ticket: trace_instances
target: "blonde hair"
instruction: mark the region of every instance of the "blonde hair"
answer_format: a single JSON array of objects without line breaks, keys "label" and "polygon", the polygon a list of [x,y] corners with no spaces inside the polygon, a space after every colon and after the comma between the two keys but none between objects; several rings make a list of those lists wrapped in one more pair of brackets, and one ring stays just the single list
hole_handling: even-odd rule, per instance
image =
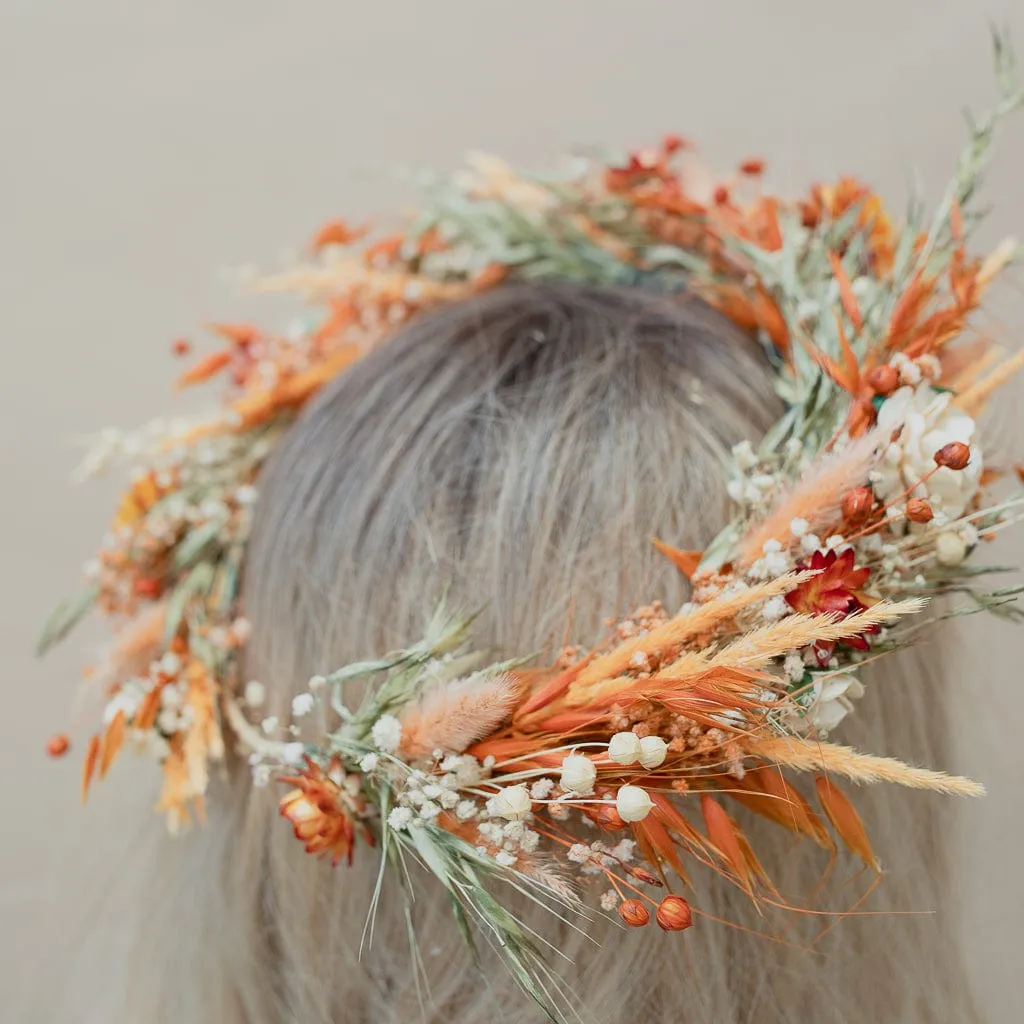
[{"label": "blonde hair", "polygon": [[[477,613],[475,640],[512,654],[557,649],[568,635],[584,642],[601,634],[603,622],[658,594],[672,608],[685,599],[684,581],[649,544],[655,534],[683,547],[701,547],[721,528],[726,511],[723,460],[734,442],[761,434],[780,413],[762,357],[750,339],[696,300],[627,289],[544,283],[509,286],[416,320],[326,391],[282,442],[262,480],[257,526],[245,570],[245,606],[255,629],[245,670],[271,693],[266,713],[287,716],[290,699],[314,673],[413,641],[441,598]],[[409,922],[397,893],[385,897],[370,949],[359,948],[379,858],[364,846],[352,867],[333,868],[306,856],[276,812],[275,792],[251,788],[241,759],[210,797],[217,813],[160,862],[127,987],[127,1021],[245,1024],[432,1021],[477,1024],[501,1018],[533,1019],[531,1006],[486,954],[481,975],[472,966],[443,894],[424,877]],[[565,929],[549,934],[572,964],[552,953],[550,964],[579,995],[585,1020],[873,1022],[976,1019],[954,941],[956,922],[948,914],[950,883],[935,800],[891,792],[861,802],[876,847],[891,869],[884,887],[886,907],[940,914],[845,919],[812,953],[704,920],[683,936],[593,927],[601,948]],[[846,737],[901,757],[928,759],[947,745],[940,686],[930,675],[923,686],[875,685]],[[828,858],[821,850],[798,848],[766,829],[758,849],[784,897],[808,900]],[[789,932],[758,916],[742,895],[698,884],[696,906],[799,945],[834,918],[789,919]],[[418,992],[408,928],[413,927],[432,991]],[[830,876],[842,907],[852,903],[848,861]]]}]

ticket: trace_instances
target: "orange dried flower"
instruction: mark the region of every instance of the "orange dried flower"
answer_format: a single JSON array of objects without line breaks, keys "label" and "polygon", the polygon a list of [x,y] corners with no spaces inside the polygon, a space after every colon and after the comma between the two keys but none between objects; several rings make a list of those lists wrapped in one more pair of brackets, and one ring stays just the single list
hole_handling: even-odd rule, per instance
[{"label": "orange dried flower", "polygon": [[631,927],[641,927],[647,925],[650,919],[650,914],[647,908],[637,900],[626,900],[619,905],[618,910],[619,915],[625,924]]},{"label": "orange dried flower", "polygon": [[926,500],[918,498],[911,498],[906,505],[906,515],[909,520],[916,523],[926,523],[930,521],[934,518],[934,513],[930,505]]},{"label": "orange dried flower", "polygon": [[958,471],[964,469],[969,463],[971,454],[970,447],[963,442],[953,441],[941,447],[934,455],[934,460],[938,466]]},{"label": "orange dried flower", "polygon": [[662,900],[656,912],[656,919],[659,926],[665,931],[682,931],[692,926],[692,913],[689,903],[682,897],[675,895],[667,895]]},{"label": "orange dried flower", "polygon": [[[355,842],[354,816],[362,809],[362,800],[344,792],[331,776],[340,771],[340,760],[334,758],[325,774],[318,765],[306,757],[306,766],[297,776],[281,778],[281,782],[296,787],[279,800],[279,812],[292,824],[295,836],[305,844],[306,852],[318,856],[330,855],[335,865],[344,857],[351,865]],[[372,844],[372,835],[366,830],[366,839]]]}]

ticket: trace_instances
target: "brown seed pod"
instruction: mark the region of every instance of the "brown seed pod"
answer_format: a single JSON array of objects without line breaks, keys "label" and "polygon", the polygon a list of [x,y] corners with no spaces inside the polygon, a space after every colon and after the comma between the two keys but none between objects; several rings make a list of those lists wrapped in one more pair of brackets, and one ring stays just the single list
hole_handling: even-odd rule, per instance
[{"label": "brown seed pod", "polygon": [[665,931],[679,931],[684,930],[692,925],[692,913],[689,903],[681,897],[676,895],[667,895],[662,900],[656,913],[656,919],[659,926]]},{"label": "brown seed pod", "polygon": [[848,492],[843,498],[841,504],[841,509],[845,519],[851,522],[859,522],[866,518],[871,512],[875,503],[875,498],[871,488],[865,486],[856,488]]},{"label": "brown seed pod", "polygon": [[636,900],[626,900],[619,905],[618,910],[619,915],[625,924],[631,927],[641,927],[647,925],[650,919],[650,914],[647,908],[643,904]]},{"label": "brown seed pod", "polygon": [[648,885],[661,886],[664,884],[660,878],[644,868],[627,866],[627,870],[631,876],[640,882]]},{"label": "brown seed pod", "polygon": [[911,498],[906,505],[906,515],[909,520],[916,523],[926,523],[930,521],[935,517],[932,509],[928,502],[919,498]]},{"label": "brown seed pod", "polygon": [[969,464],[971,454],[970,447],[962,442],[954,441],[942,446],[934,455],[935,462],[940,466],[955,470],[962,470]]},{"label": "brown seed pod", "polygon": [[899,376],[897,370],[889,365],[880,365],[871,370],[865,380],[874,393],[883,396],[887,396],[897,389],[899,382]]}]

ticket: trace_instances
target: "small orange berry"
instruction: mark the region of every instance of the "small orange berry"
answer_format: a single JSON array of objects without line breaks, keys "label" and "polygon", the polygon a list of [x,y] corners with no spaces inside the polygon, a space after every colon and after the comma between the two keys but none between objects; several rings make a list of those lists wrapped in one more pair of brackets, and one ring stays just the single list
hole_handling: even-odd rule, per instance
[{"label": "small orange berry", "polygon": [[163,583],[157,578],[141,576],[136,579],[134,585],[134,591],[137,597],[152,599],[156,599],[160,597],[163,591]]},{"label": "small orange berry", "polygon": [[846,520],[853,522],[857,522],[867,517],[871,512],[875,503],[875,497],[870,487],[862,486],[849,491],[843,498],[841,504],[841,510]]},{"label": "small orange berry", "polygon": [[65,734],[56,734],[49,739],[46,749],[49,756],[53,758],[59,758],[65,755],[70,747],[70,740]]},{"label": "small orange berry", "polygon": [[962,442],[954,441],[942,446],[934,455],[935,462],[940,466],[955,470],[962,470],[969,464],[971,452],[969,446]]},{"label": "small orange berry", "polygon": [[926,523],[930,521],[935,517],[932,509],[928,502],[919,498],[911,498],[906,505],[906,515],[909,520],[916,523]]},{"label": "small orange berry", "polygon": [[175,356],[182,357],[190,353],[192,346],[191,342],[188,339],[180,338],[172,342],[172,350]]},{"label": "small orange berry", "polygon": [[739,169],[742,174],[750,176],[758,176],[764,173],[765,167],[765,161],[762,159],[754,158],[743,161],[740,165]]},{"label": "small orange berry", "polygon": [[618,910],[619,915],[625,924],[631,927],[642,927],[649,923],[650,918],[650,914],[648,910],[643,904],[636,900],[626,900],[619,905]]},{"label": "small orange berry", "polygon": [[874,393],[885,397],[895,391],[899,384],[899,376],[897,370],[889,365],[880,365],[871,370],[868,374],[866,380]]},{"label": "small orange berry", "polygon": [[681,897],[676,895],[667,895],[662,900],[656,913],[656,919],[659,926],[665,931],[679,931],[684,930],[692,925],[692,913],[689,903]]}]

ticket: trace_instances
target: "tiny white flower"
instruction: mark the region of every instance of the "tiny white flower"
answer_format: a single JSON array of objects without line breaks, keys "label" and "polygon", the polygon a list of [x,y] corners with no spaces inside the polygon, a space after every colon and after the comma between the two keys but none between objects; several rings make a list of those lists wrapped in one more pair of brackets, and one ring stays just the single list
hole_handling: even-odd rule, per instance
[{"label": "tiny white flower", "polygon": [[270,780],[270,767],[265,764],[256,764],[252,770],[252,778],[254,787],[259,788],[265,788],[268,784]]},{"label": "tiny white flower", "polygon": [[732,454],[738,466],[742,469],[753,469],[758,463],[758,459],[749,440],[745,440],[733,446],[732,450]]},{"label": "tiny white flower", "polygon": [[168,652],[162,658],[160,664],[161,669],[167,676],[177,676],[181,669],[182,665],[180,657],[172,652]]},{"label": "tiny white flower", "polygon": [[638,759],[640,764],[647,770],[652,770],[658,767],[665,761],[668,751],[668,745],[665,740],[658,736],[651,735],[640,738],[640,751]]},{"label": "tiny white flower", "polygon": [[283,749],[282,756],[286,763],[297,766],[303,763],[305,752],[305,745],[300,742],[293,742],[285,745]]},{"label": "tiny white flower", "polygon": [[790,681],[797,682],[802,679],[806,671],[806,666],[802,656],[796,652],[792,652],[786,656],[784,663],[784,671],[787,677]]},{"label": "tiny white flower", "polygon": [[431,820],[435,818],[440,814],[441,808],[438,804],[430,800],[426,800],[421,805],[419,811],[419,816],[425,820]]},{"label": "tiny white flower", "polygon": [[565,790],[580,794],[586,794],[592,792],[597,775],[597,770],[591,759],[583,755],[574,753],[568,755],[563,759],[560,778],[560,785]]},{"label": "tiny white flower", "polygon": [[477,806],[472,800],[461,800],[456,807],[456,815],[459,820],[464,821],[470,819],[476,814]]},{"label": "tiny white flower", "polygon": [[278,728],[278,718],[275,716],[269,716],[261,721],[261,727],[266,736],[271,734]]},{"label": "tiny white flower", "polygon": [[807,554],[812,554],[821,548],[821,543],[820,539],[816,534],[810,533],[806,533],[800,540],[800,546],[802,551]]},{"label": "tiny white flower", "polygon": [[377,754],[372,752],[364,755],[361,759],[359,763],[360,770],[365,773],[371,773],[378,767],[379,759]]},{"label": "tiny white flower", "polygon": [[529,793],[523,784],[503,787],[489,802],[489,809],[492,814],[511,820],[521,820],[529,814],[532,805]]},{"label": "tiny white flower", "polygon": [[234,493],[235,499],[240,505],[252,505],[257,501],[258,491],[253,485],[243,485],[236,488]]},{"label": "tiny white flower", "polygon": [[322,675],[313,675],[308,682],[308,688],[311,692],[315,693],[323,689],[326,684],[326,678]]},{"label": "tiny white flower", "polygon": [[762,550],[765,555],[780,552],[782,549],[782,545],[777,539],[769,539],[764,542],[762,546]]},{"label": "tiny white flower", "polygon": [[629,839],[621,839],[612,849],[612,854],[620,860],[628,863],[634,859],[636,846],[636,841]]},{"label": "tiny white flower", "polygon": [[791,610],[784,597],[778,595],[765,601],[761,611],[762,617],[769,622],[775,622],[786,616]]},{"label": "tiny white flower", "polygon": [[371,733],[373,743],[381,750],[385,752],[392,752],[398,749],[401,742],[401,724],[397,718],[389,714],[385,714],[376,720],[372,726]]},{"label": "tiny white flower", "polygon": [[809,531],[809,523],[806,519],[798,517],[791,520],[790,525],[791,534],[796,538],[801,538]]},{"label": "tiny white flower", "polygon": [[244,693],[244,701],[247,706],[253,709],[261,708],[265,702],[266,696],[266,690],[262,683],[252,680],[245,684]]},{"label": "tiny white flower", "polygon": [[600,900],[600,905],[602,910],[609,911],[615,910],[619,902],[619,898],[614,890],[610,889],[601,894]]},{"label": "tiny white flower", "polygon": [[827,549],[832,550],[838,549],[840,547],[845,543],[845,538],[839,534],[835,534],[826,538],[825,545]]},{"label": "tiny white flower", "polygon": [[292,700],[291,708],[294,717],[302,717],[310,713],[313,709],[315,705],[315,699],[311,693],[306,692],[295,695]]},{"label": "tiny white flower", "polygon": [[967,545],[961,535],[950,531],[944,531],[937,536],[935,545],[936,557],[939,564],[948,567],[953,567],[962,563],[967,556]]},{"label": "tiny white flower", "polygon": [[589,861],[592,855],[590,848],[586,845],[581,843],[575,843],[569,849],[566,855],[569,861],[575,863],[585,863]]},{"label": "tiny white flower", "polygon": [[530,788],[530,795],[533,800],[544,800],[550,797],[554,784],[552,780],[548,778],[541,778],[534,782]]},{"label": "tiny white flower", "polygon": [[502,850],[495,855],[495,861],[501,866],[507,868],[513,867],[516,863],[518,859],[515,854]]},{"label": "tiny white flower", "polygon": [[611,760],[619,764],[626,765],[636,762],[640,758],[641,749],[640,738],[632,732],[623,732],[615,733],[609,741],[608,750],[608,755]]},{"label": "tiny white flower", "polygon": [[447,790],[440,795],[440,802],[442,807],[449,810],[453,809],[459,802],[459,796],[457,792],[451,790]]},{"label": "tiny white flower", "polygon": [[519,841],[521,849],[527,853],[533,852],[539,847],[540,835],[536,832],[526,830]]},{"label": "tiny white flower", "polygon": [[641,787],[630,785],[623,785],[616,793],[616,808],[620,817],[626,822],[636,822],[645,819],[654,805],[646,791]]},{"label": "tiny white flower", "polygon": [[393,829],[398,830],[407,829],[413,820],[413,813],[408,807],[400,806],[392,809],[388,816],[388,825]]}]

